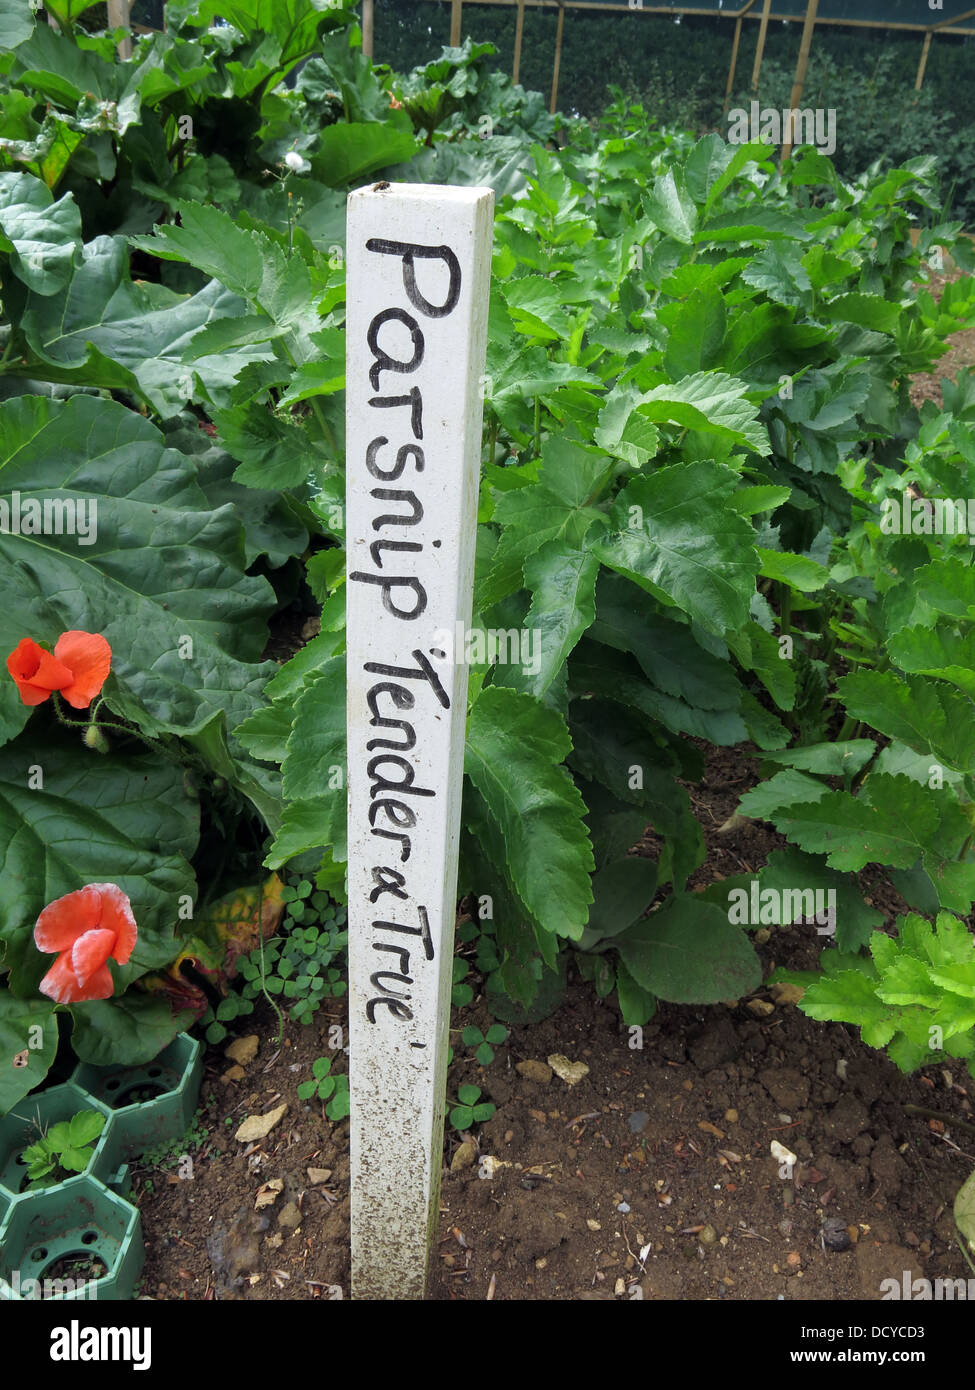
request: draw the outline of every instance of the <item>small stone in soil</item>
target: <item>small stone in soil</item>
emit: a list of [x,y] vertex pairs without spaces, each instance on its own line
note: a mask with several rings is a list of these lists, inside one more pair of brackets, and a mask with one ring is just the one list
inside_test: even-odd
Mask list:
[[831,1217],[824,1221],[821,1232],[823,1243],[826,1248],[835,1252],[842,1252],[850,1249],[852,1241],[842,1219],[838,1217]]
[[234,1040],[225,1047],[224,1054],[233,1062],[245,1066],[253,1060],[257,1054],[259,1041],[257,1035],[248,1035]]
[[553,1069],[545,1063],[538,1060],[530,1059],[516,1063],[515,1068],[519,1075],[527,1080],[541,1084],[549,1084],[553,1076]]
[[300,1210],[295,1202],[291,1201],[282,1209],[277,1218],[278,1225],[286,1228],[293,1229],[300,1225],[302,1219]]
[[557,1075],[567,1084],[571,1086],[575,1085],[590,1073],[588,1065],[582,1062],[574,1062],[562,1054],[553,1054],[548,1057],[548,1064]]
[[276,1125],[280,1122],[287,1110],[287,1102],[282,1104],[264,1115],[247,1117],[237,1130],[235,1137],[238,1142],[248,1143],[265,1138]]
[[475,1161],[477,1154],[477,1147],[473,1139],[466,1139],[461,1143],[451,1159],[450,1172],[456,1172],[471,1167]]
[[638,1133],[642,1131],[649,1122],[650,1116],[648,1112],[640,1111],[636,1111],[631,1114],[628,1121],[631,1132]]

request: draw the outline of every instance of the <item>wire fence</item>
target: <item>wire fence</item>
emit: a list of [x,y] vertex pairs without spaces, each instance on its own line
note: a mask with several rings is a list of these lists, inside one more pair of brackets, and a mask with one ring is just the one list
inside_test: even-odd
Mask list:
[[[592,71],[628,71],[641,56],[646,61],[672,46],[660,34],[665,22],[681,29],[685,49],[693,48],[701,27],[724,48],[724,95],[728,98],[744,78],[757,90],[764,59],[790,45],[794,50],[798,102],[810,54],[826,35],[841,33],[850,41],[897,39],[914,54],[913,89],[921,90],[933,49],[953,40],[975,38],[975,8],[963,0],[944,0],[936,10],[923,0],[805,0],[746,0],[736,5],[727,0],[697,0],[697,4],[651,4],[641,0],[407,0],[364,0],[363,11],[376,9],[377,60],[392,61],[397,38],[424,33],[437,43],[457,46],[468,33],[495,42],[513,79],[549,92],[551,111],[556,111],[566,76],[566,50],[585,34]],[[578,107],[574,88],[587,86],[570,80],[569,104]],[[709,67],[714,69],[716,49],[712,43],[708,51]]]

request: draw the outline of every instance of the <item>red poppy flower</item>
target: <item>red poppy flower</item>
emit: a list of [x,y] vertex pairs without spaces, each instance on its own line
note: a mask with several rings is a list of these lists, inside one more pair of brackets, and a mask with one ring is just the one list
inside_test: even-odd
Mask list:
[[61,1004],[111,998],[114,991],[114,984],[107,962],[110,956],[122,965],[129,960],[137,940],[137,927],[128,898],[116,884],[96,883],[63,896],[46,907],[38,917],[34,930],[34,939],[39,951],[60,953],[40,984],[40,991]]
[[60,636],[51,655],[30,638],[24,638],[7,658],[7,668],[14,680],[24,703],[31,706],[42,703],[55,691],[59,691],[74,709],[86,709],[100,692],[110,671],[112,650],[104,636],[71,629]]

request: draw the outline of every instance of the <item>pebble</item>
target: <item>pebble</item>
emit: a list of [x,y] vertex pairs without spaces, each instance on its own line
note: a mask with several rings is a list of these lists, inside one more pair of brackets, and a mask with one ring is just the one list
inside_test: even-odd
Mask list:
[[527,1080],[543,1084],[549,1084],[553,1076],[553,1069],[545,1063],[538,1060],[529,1059],[517,1063],[515,1068],[519,1075]]
[[758,999],[753,999],[746,1002],[746,1007],[751,1013],[757,1017],[766,1017],[774,1011],[774,1006],[770,1001]]
[[282,1119],[288,1108],[286,1101],[271,1111],[263,1115],[251,1116],[244,1120],[234,1136],[237,1141],[243,1143],[249,1143],[266,1137],[270,1132]]
[[624,1201],[618,1204],[616,1209],[621,1213],[628,1214],[631,1210],[630,1205]]
[[570,1086],[575,1085],[589,1074],[590,1068],[584,1062],[573,1062],[562,1054],[553,1054],[548,1057],[548,1064],[557,1075]]
[[706,1245],[710,1245],[716,1243],[717,1239],[717,1234],[715,1228],[711,1225],[705,1225],[699,1234],[699,1243]]
[[332,1170],[327,1168],[309,1167],[306,1170],[309,1181],[314,1185],[319,1185],[325,1183],[332,1175]]
[[730,1108],[725,1111],[724,1118],[726,1122],[736,1124],[739,1120],[739,1114],[737,1110],[738,1109]]
[[286,1204],[277,1217],[278,1225],[287,1228],[293,1229],[299,1226],[302,1218],[296,1202],[292,1201]]
[[833,1217],[825,1220],[822,1227],[822,1240],[826,1248],[836,1252],[842,1252],[850,1249],[851,1243],[850,1235],[841,1218]]
[[256,1057],[258,1050],[258,1036],[254,1034],[235,1039],[225,1047],[224,1054],[233,1062],[245,1066]]
[[601,1230],[601,1224],[596,1220],[592,1218],[587,1218],[586,1223],[589,1230],[593,1232],[597,1232]]
[[475,1142],[470,1138],[461,1143],[451,1159],[450,1172],[456,1172],[469,1168],[474,1164],[477,1154],[477,1147]]
[[628,1121],[631,1132],[635,1133],[639,1133],[646,1127],[650,1119],[649,1112],[637,1111],[631,1114]]

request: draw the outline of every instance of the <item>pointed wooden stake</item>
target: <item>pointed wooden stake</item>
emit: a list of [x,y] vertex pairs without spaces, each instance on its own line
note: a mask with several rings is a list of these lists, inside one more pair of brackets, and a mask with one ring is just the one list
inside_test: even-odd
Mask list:
[[347,656],[352,1296],[370,1299],[422,1299],[438,1220],[468,670],[445,636],[470,625],[493,218],[493,190],[380,182],[350,195],[348,206],[347,419]]

